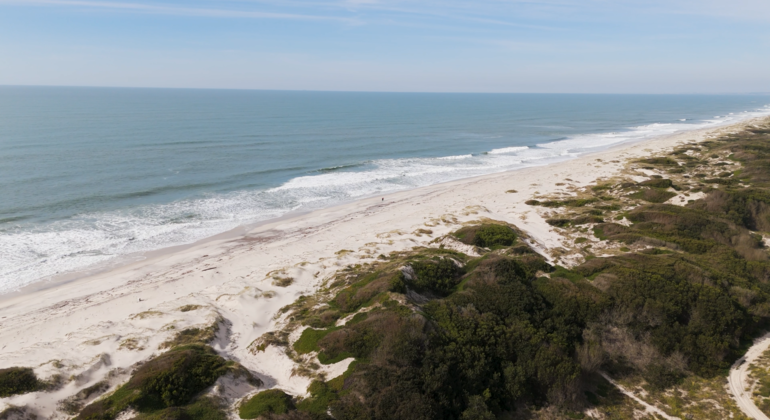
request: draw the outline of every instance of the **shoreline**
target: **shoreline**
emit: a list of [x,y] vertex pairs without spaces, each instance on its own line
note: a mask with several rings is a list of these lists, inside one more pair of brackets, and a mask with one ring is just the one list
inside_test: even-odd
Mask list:
[[[709,136],[734,131],[768,118],[762,117],[731,125],[693,130],[617,146],[556,163],[473,177],[389,194],[385,202],[372,197],[283,219],[273,219],[234,236],[212,237],[188,246],[90,276],[0,300],[0,318],[5,326],[0,333],[0,368],[12,366],[33,366],[41,378],[57,374],[81,377],[45,399],[35,399],[35,393],[10,398],[1,402],[31,405],[44,415],[52,415],[57,401],[101,380],[116,368],[127,370],[151,356],[174,330],[208,325],[221,318],[228,331],[212,345],[219,353],[255,372],[268,388],[277,387],[300,396],[305,393],[310,379],[292,374],[293,362],[273,345],[262,352],[250,352],[250,344],[267,332],[276,330],[281,321],[278,311],[301,296],[314,293],[339,269],[377,259],[378,255],[428,245],[467,222],[486,218],[511,223],[530,236],[533,246],[550,260],[559,260],[547,252],[564,246],[564,240],[535,209],[524,203],[533,196],[570,195],[571,189],[582,188],[618,174],[629,160],[666,150],[680,144],[707,140]],[[330,378],[344,372],[350,359],[325,367]],[[199,305],[201,309],[188,312],[178,310],[185,305]],[[140,344],[132,350],[125,347],[128,338]],[[109,355],[110,364],[99,362],[104,354]],[[275,280],[291,278],[288,287]]]
[[508,173],[515,173],[535,168],[552,166],[579,159],[587,159],[594,155],[598,155],[608,152],[623,149],[634,145],[657,141],[690,133],[698,133],[722,129],[728,127],[745,125],[748,121],[761,120],[768,116],[745,119],[737,123],[716,125],[712,127],[678,131],[672,134],[666,134],[638,140],[625,141],[579,155],[575,157],[560,159],[556,158],[551,162],[481,175],[442,182],[435,184],[379,195],[365,196],[342,202],[329,207],[312,210],[303,210],[291,211],[275,218],[239,225],[220,233],[199,239],[191,243],[168,246],[147,251],[136,252],[116,256],[111,260],[93,265],[71,270],[48,277],[41,278],[18,289],[7,293],[0,293],[0,305],[5,301],[28,294],[32,294],[61,286],[137,264],[147,263],[156,258],[171,254],[180,252],[215,241],[233,239],[246,236],[252,231],[266,225],[311,215],[320,211],[348,206],[360,201],[366,201],[378,196],[387,198],[394,195],[428,188],[457,183]]

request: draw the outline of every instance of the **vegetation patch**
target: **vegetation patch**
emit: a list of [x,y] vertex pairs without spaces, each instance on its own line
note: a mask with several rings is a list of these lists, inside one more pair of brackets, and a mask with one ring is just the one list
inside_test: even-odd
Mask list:
[[318,351],[318,341],[320,340],[330,333],[339,329],[338,327],[333,327],[326,329],[320,329],[308,328],[303,331],[300,337],[293,345],[294,350],[299,354],[306,354],[314,351]]
[[218,330],[221,318],[217,318],[216,321],[207,327],[203,328],[188,328],[178,332],[172,339],[166,341],[159,346],[160,349],[164,349],[193,344],[207,344],[214,339]]
[[173,349],[141,365],[133,374],[129,381],[110,395],[85,407],[75,419],[82,420],[110,420],[129,407],[134,408],[143,415],[155,415],[147,418],[185,418],[183,417],[162,417],[157,412],[171,408],[175,408],[165,412],[170,415],[181,410],[187,412],[187,406],[193,403],[193,398],[214,383],[218,377],[229,371],[232,366],[207,346],[193,345]]
[[509,226],[498,224],[483,224],[476,226],[470,226],[462,228],[453,234],[457,239],[466,244],[487,248],[506,247],[513,245],[517,238],[516,233]]
[[0,398],[37,391],[42,385],[31,368],[23,367],[10,367],[12,368],[0,369]]
[[447,294],[451,292],[456,285],[460,283],[460,278],[463,273],[463,269],[457,265],[455,261],[450,258],[438,257],[432,260],[428,260],[416,261],[411,264],[414,274],[414,278],[404,278],[404,282],[410,287],[420,292],[427,291],[432,291],[441,294]]
[[294,409],[294,404],[290,395],[278,389],[270,389],[258,393],[241,404],[239,408],[239,415],[241,419],[255,419],[268,414],[282,414],[286,413],[290,410]]
[[664,189],[654,188],[644,188],[637,192],[630,194],[629,197],[630,198],[642,200],[653,203],[662,203],[668,200],[677,194]]
[[653,157],[651,158],[641,159],[636,162],[645,164],[654,165],[671,166],[678,165],[677,161],[669,157]]
[[590,197],[586,198],[579,198],[564,200],[551,200],[547,201],[531,200],[526,201],[525,204],[546,207],[552,208],[567,207],[581,207],[598,202],[601,198]]

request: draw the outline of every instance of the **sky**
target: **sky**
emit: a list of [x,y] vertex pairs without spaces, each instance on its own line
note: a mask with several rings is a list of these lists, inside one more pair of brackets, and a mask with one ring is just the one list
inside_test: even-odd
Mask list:
[[566,0],[544,1],[481,0],[0,0],[0,85],[44,85],[360,91],[604,93],[770,93],[770,0]]

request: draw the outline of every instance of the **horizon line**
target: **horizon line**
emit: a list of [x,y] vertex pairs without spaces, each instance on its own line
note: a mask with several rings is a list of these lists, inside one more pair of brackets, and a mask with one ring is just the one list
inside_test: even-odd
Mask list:
[[283,89],[204,87],[174,87],[152,86],[113,86],[91,85],[61,85],[29,84],[0,84],[0,87],[61,88],[120,89],[175,90],[208,90],[241,91],[284,92],[329,93],[381,93],[404,94],[487,94],[491,95],[520,94],[553,95],[670,95],[770,95],[770,91],[766,92],[688,92],[666,93],[620,92],[543,92],[509,91],[494,92],[482,91],[429,91],[385,90],[358,90],[354,89],[348,90],[314,89]]

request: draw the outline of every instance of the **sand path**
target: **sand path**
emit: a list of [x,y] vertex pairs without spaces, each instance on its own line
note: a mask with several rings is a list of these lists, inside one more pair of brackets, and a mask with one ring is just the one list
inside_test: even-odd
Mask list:
[[606,373],[600,372],[601,375],[609,382],[621,391],[622,393],[635,401],[645,407],[645,412],[656,415],[668,420],[682,420],[678,417],[670,416],[663,411],[656,407],[637,397],[633,392],[629,391],[609,377]]
[[753,402],[748,380],[748,366],[764,353],[770,346],[770,332],[763,336],[756,339],[745,355],[736,361],[731,368],[728,378],[729,389],[735,400],[742,411],[751,418],[759,420],[770,420]]

